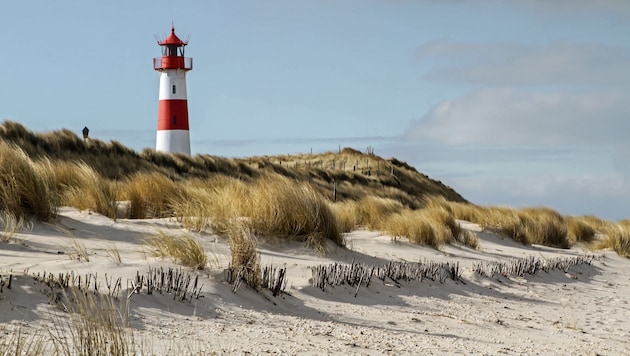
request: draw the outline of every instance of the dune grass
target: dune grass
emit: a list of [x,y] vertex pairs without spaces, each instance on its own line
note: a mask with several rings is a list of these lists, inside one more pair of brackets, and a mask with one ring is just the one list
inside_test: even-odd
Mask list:
[[83,242],[76,238],[72,238],[70,242],[65,249],[66,253],[71,260],[90,262],[89,254],[85,245]]
[[115,243],[111,242],[105,249],[105,252],[112,262],[114,262],[118,264],[122,264],[122,259],[120,251],[118,247]]
[[204,249],[200,242],[191,234],[171,234],[161,230],[156,233],[146,238],[146,244],[151,248],[155,257],[170,258],[177,263],[187,267],[198,269],[204,269],[208,263],[208,259]]
[[611,249],[621,256],[630,257],[630,220],[623,220],[615,224],[613,222],[605,227],[604,232],[604,236],[600,239],[594,242],[595,249]]
[[[235,278],[239,278],[247,283],[250,287],[257,288],[261,285],[262,278],[261,274],[260,259],[257,249],[257,241],[255,236],[248,227],[244,226],[239,220],[233,219],[228,228],[227,235],[230,247],[231,259],[229,267]],[[235,280],[230,282],[237,284],[241,281]]]
[[424,200],[427,207],[439,207],[451,212],[456,219],[464,220],[479,224],[485,228],[496,231],[517,241],[524,244],[537,244],[561,248],[568,248],[571,244],[568,234],[568,223],[562,215],[551,209],[543,207],[517,209],[509,207],[482,207],[471,204],[448,201],[442,197],[429,197]]
[[16,328],[10,329],[5,325],[0,325],[0,332],[3,336],[0,340],[0,355],[46,355],[51,352],[47,349],[47,338],[48,330],[41,328],[36,328],[21,326],[17,326]]
[[[461,229],[450,213],[442,209],[426,208],[418,210],[405,210],[401,212],[390,215],[384,223],[384,230],[395,238],[404,237],[417,244],[430,246],[436,248],[454,241],[466,241],[466,239],[458,239],[461,233]],[[476,243],[469,241],[471,245]]]
[[476,234],[472,231],[464,229],[462,229],[459,234],[455,237],[456,241],[464,245],[472,248],[475,249],[479,247],[479,240]]
[[70,289],[64,292],[65,307],[69,317],[59,316],[50,332],[55,350],[55,354],[64,355],[133,355],[136,351],[136,344],[133,331],[129,326],[128,308],[124,303],[126,299],[121,299],[121,303],[118,307],[113,298],[96,293],[84,293],[74,289]]
[[593,241],[597,232],[595,226],[589,223],[589,219],[583,218],[584,217],[567,216],[565,220],[567,224],[567,236],[569,241],[571,245],[582,242],[585,243],[589,243]]
[[188,186],[185,193],[187,198],[171,202],[178,220],[186,227],[201,231],[209,225],[215,233],[225,236],[229,235],[233,219],[238,219],[256,235],[289,239],[305,242],[316,250],[323,252],[326,248],[326,241],[331,240],[338,245],[343,245],[343,240],[338,228],[336,218],[328,204],[309,184],[295,181],[276,174],[268,174],[249,182],[227,177],[219,177],[206,181],[198,181]]
[[47,160],[42,162],[42,166],[46,166],[52,181],[53,191],[60,206],[72,206],[82,210],[89,210],[97,212],[112,219],[116,219],[116,184],[102,176],[90,166],[82,162],[54,162]]
[[315,249],[321,251],[325,250],[325,240],[331,240],[342,247],[343,240],[337,229],[336,219],[328,205],[320,195],[311,187],[307,184],[299,182],[277,175],[268,175],[255,181],[249,192],[249,198],[241,199],[242,215],[248,218],[249,227],[255,232],[267,236],[277,236],[291,238],[306,242]]
[[70,288],[52,291],[59,299],[50,302],[56,305],[50,313],[50,319],[42,323],[37,321],[26,323],[22,322],[18,325],[0,324],[0,355],[59,356],[73,356],[77,355],[96,356],[111,355],[118,356],[171,354],[176,355],[193,355],[212,354],[213,345],[181,335],[176,338],[160,339],[160,345],[155,345],[153,339],[140,337],[130,323],[128,298],[117,299],[103,294],[81,291],[77,288]]
[[23,218],[32,217],[44,221],[50,221],[55,217],[57,202],[50,188],[46,176],[41,174],[38,170],[38,165],[20,148],[0,141],[0,211],[5,211],[10,212],[19,219]]
[[[332,153],[253,157],[244,159],[231,159],[206,155],[192,157],[159,153],[148,149],[139,154],[117,142],[105,143],[95,138],[85,142],[68,129],[36,135],[18,123],[7,121],[0,125],[0,211],[10,212],[19,221],[31,219],[50,221],[54,219],[59,206],[70,206],[97,212],[116,220],[118,200],[129,201],[128,217],[141,219],[173,216],[185,226],[197,231],[203,231],[209,228],[227,237],[231,219],[238,218],[255,234],[305,241],[319,251],[324,251],[328,239],[343,246],[341,233],[362,227],[373,230],[407,231],[409,235],[418,236],[418,241],[440,241],[445,227],[457,241],[473,244],[472,236],[453,233],[453,227],[443,219],[434,219],[448,225],[433,228],[434,238],[427,237],[419,221],[405,228],[402,221],[411,216],[406,210],[442,209],[454,218],[473,222],[525,244],[536,244],[564,248],[581,242],[593,248],[613,247],[625,254],[625,223],[615,223],[593,217],[565,217],[545,207],[517,209],[507,207],[479,206],[468,203],[451,188],[420,173],[405,163],[395,159],[385,160],[370,152],[364,153],[348,148]],[[330,202],[333,183],[337,186],[337,202]],[[11,234],[3,233],[4,239]]]
[[337,230],[341,233],[346,233],[351,231],[359,226],[358,211],[358,202],[351,200],[347,201],[337,202],[334,203],[330,202],[329,207],[335,216],[337,223]]
[[33,226],[27,222],[24,217],[20,217],[16,216],[13,212],[5,210],[6,211],[0,211],[0,242],[8,242],[12,240],[17,234],[25,229],[29,229]]
[[138,172],[126,178],[121,182],[117,200],[130,201],[130,207],[127,218],[137,219],[156,218],[170,216],[173,212],[173,208],[169,203],[178,198],[182,188],[172,180],[165,176],[156,172]]

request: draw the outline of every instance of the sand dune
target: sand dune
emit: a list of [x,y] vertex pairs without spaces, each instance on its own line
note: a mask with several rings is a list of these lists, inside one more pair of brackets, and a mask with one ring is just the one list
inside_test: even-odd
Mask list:
[[[186,271],[199,276],[203,298],[179,301],[167,294],[133,294],[129,299],[129,312],[136,339],[141,341],[156,354],[342,354],[346,355],[465,354],[593,354],[613,355],[630,354],[630,259],[618,257],[614,252],[598,251],[591,263],[574,266],[567,271],[557,270],[522,276],[507,275],[483,276],[473,272],[473,265],[482,261],[501,261],[530,256],[540,259],[580,256],[593,253],[576,247],[564,250],[540,246],[525,246],[480,229],[478,225],[462,222],[464,228],[475,231],[480,240],[480,247],[445,246],[438,250],[415,245],[370,231],[356,231],[346,235],[347,249],[330,245],[326,256],[319,256],[299,243],[260,239],[259,246],[262,264],[287,268],[287,293],[275,298],[268,292],[258,293],[243,285],[233,294],[232,287],[224,282],[223,272],[230,260],[229,246],[223,238],[207,234],[199,235],[211,262],[204,271]],[[39,273],[59,273],[92,274],[98,276],[101,293],[105,291],[105,276],[122,279],[121,298],[125,298],[137,273],[146,274],[150,267],[179,267],[170,261],[152,257],[141,239],[158,230],[183,231],[175,222],[166,220],[111,220],[100,215],[63,207],[56,224],[36,223],[31,231],[21,233],[9,243],[0,243],[0,274],[5,282],[9,274],[13,275],[11,289],[4,288],[0,296],[0,328],[6,336],[19,328],[28,335],[51,323],[61,310],[51,302],[50,288],[29,276]],[[338,286],[322,290],[311,285],[311,267],[323,264],[352,262],[379,266],[391,261],[458,262],[462,272],[462,281],[383,281],[376,279],[368,287]],[[73,244],[85,245],[90,262],[70,259]],[[110,256],[113,249],[119,250],[122,262],[118,263]]]

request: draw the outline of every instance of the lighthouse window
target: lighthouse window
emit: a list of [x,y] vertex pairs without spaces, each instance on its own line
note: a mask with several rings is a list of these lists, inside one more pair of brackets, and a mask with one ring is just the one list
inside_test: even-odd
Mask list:
[[176,116],[173,116],[173,125],[177,124],[176,123]]
[[172,94],[176,94],[176,85],[172,85]]

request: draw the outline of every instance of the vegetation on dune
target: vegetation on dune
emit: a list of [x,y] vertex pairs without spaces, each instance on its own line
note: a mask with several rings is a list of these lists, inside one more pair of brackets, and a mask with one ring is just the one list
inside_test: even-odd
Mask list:
[[0,141],[0,211],[6,211],[15,215],[18,219],[32,217],[45,221],[51,220],[55,215],[57,202],[50,188],[45,168],[37,164],[19,147]]
[[189,187],[184,194],[189,198],[172,202],[177,218],[187,227],[201,231],[209,226],[217,233],[225,236],[229,235],[235,218],[240,219],[241,223],[255,233],[260,235],[293,239],[306,242],[316,250],[324,251],[326,240],[331,240],[339,245],[343,244],[335,216],[325,200],[309,184],[292,180],[276,174],[267,174],[249,183],[234,178],[218,177],[205,182],[199,181]]
[[580,243],[596,248],[612,248],[621,255],[628,255],[628,221],[616,223],[590,216],[566,217],[545,207],[518,209],[503,207],[483,207],[468,203],[451,188],[420,173],[405,163],[395,159],[385,160],[370,152],[366,154],[347,148],[334,153],[269,156],[234,159],[205,155],[190,156],[157,152],[147,149],[139,154],[117,142],[105,143],[96,139],[82,140],[69,129],[36,135],[17,123],[8,121],[0,125],[0,210],[5,218],[5,230],[11,230],[12,217],[23,223],[31,218],[47,221],[54,219],[58,207],[66,205],[97,212],[114,219],[119,216],[118,201],[125,201],[127,208],[123,217],[139,219],[162,217],[173,217],[187,228],[197,231],[209,229],[228,238],[233,234],[235,220],[252,234],[304,241],[318,251],[325,252],[327,240],[343,246],[342,233],[361,228],[382,231],[417,243],[436,247],[456,241],[475,248],[479,243],[474,233],[462,231],[455,219],[473,222],[525,244],[537,244],[565,248]]
[[603,232],[603,237],[595,242],[595,247],[599,249],[611,249],[618,253],[621,256],[630,257],[630,220],[623,220],[616,224],[608,224]]
[[177,154],[167,154],[148,149],[138,153],[117,142],[106,143],[94,138],[85,141],[67,129],[41,134],[32,132],[16,122],[6,121],[0,125],[0,140],[21,148],[33,160],[47,158],[54,162],[83,162],[104,178],[120,181],[140,172],[154,172],[177,181],[193,178],[208,179],[218,174],[248,181],[267,173],[273,173],[299,181],[308,181],[320,193],[331,196],[333,182],[337,182],[337,195],[340,200],[358,200],[366,196],[375,196],[394,199],[411,208],[421,207],[421,198],[426,194],[446,196],[449,200],[466,201],[451,188],[420,173],[405,163],[394,159],[386,160],[372,154],[365,154],[349,148],[344,149],[337,153],[305,154],[271,157],[267,156],[235,159],[206,155],[189,156]]
[[158,231],[157,233],[147,238],[146,242],[152,250],[154,256],[164,258],[171,258],[176,262],[184,266],[199,269],[204,269],[208,262],[208,258],[202,245],[195,237],[190,234],[185,234],[181,235],[175,234],[170,234],[164,231]]

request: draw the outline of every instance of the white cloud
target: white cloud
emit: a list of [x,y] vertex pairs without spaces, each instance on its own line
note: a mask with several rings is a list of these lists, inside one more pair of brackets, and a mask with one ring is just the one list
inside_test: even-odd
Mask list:
[[[449,40],[437,40],[421,46],[416,53],[418,61],[430,67],[426,77],[436,82],[457,85],[465,84],[470,90],[467,94],[442,100],[424,115],[410,124],[404,135],[405,146],[413,158],[421,154],[412,152],[414,145],[434,145],[434,150],[424,154],[427,171],[420,164],[419,169],[436,178],[444,180],[466,198],[478,204],[522,206],[546,205],[567,214],[591,214],[614,219],[627,218],[630,213],[630,143],[627,138],[630,127],[630,48],[567,41],[553,42],[540,46],[502,43],[468,43]],[[539,11],[557,11],[540,5]],[[589,7],[581,1],[577,6]],[[431,162],[429,156],[440,157]]]
[[465,96],[443,101],[418,120],[413,122],[404,135],[409,139],[429,139],[452,145],[482,145],[495,146],[499,145],[526,146],[545,145],[549,146],[570,145],[627,145],[627,132],[630,132],[630,92],[618,90],[563,91],[530,91],[511,88],[491,88],[478,90]]

